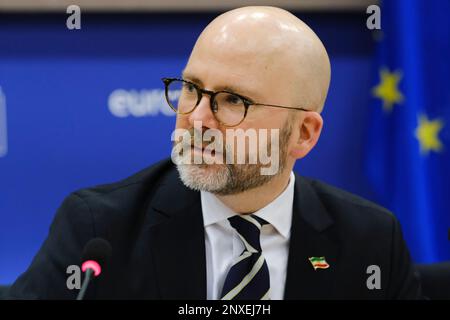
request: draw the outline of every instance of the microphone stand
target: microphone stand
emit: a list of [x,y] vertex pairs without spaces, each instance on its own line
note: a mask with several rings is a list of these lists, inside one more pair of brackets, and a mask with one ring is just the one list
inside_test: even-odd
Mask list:
[[77,300],[83,300],[84,296],[90,281],[94,272],[94,270],[90,268],[88,268],[85,273],[85,277],[81,288],[76,299]]

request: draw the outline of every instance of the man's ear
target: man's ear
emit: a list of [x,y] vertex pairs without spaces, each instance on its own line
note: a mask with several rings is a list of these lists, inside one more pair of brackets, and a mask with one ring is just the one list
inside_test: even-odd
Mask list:
[[305,112],[303,117],[300,117],[300,121],[297,122],[297,126],[294,126],[293,130],[297,130],[297,132],[293,132],[293,137],[296,141],[292,141],[292,145],[290,155],[296,159],[300,159],[306,156],[312,149],[316,144],[320,136],[321,131],[323,126],[323,119],[318,112],[307,111],[309,112]]

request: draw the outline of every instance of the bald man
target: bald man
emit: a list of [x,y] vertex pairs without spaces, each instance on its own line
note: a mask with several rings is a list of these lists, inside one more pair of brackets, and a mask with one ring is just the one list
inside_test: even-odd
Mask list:
[[200,35],[181,75],[163,78],[168,104],[177,114],[171,159],[165,160],[117,183],[77,191],[67,197],[57,212],[48,237],[29,268],[10,289],[10,298],[52,299],[74,299],[79,291],[68,289],[70,275],[66,271],[69,265],[80,265],[83,248],[90,239],[99,237],[108,240],[114,253],[99,278],[89,286],[86,299],[220,299],[228,300],[293,299],[415,299],[421,296],[419,284],[397,220],[387,210],[365,200],[315,180],[307,179],[292,172],[295,162],[308,154],[317,143],[323,125],[322,112],[330,81],[330,63],[326,50],[317,35],[303,22],[287,11],[272,7],[244,7],[224,13],[211,22]]

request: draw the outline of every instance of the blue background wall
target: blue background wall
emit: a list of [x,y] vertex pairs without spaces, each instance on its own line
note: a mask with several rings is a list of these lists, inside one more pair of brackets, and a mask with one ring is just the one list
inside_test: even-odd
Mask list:
[[[216,14],[166,14],[121,15],[82,15],[82,30],[69,32],[65,27],[66,15],[0,15],[0,86],[6,99],[8,139],[8,153],[0,159],[0,283],[11,283],[28,265],[45,238],[54,214],[64,197],[76,189],[121,179],[170,155],[170,136],[175,119],[163,101],[161,76],[179,76],[198,34]],[[308,157],[297,164],[296,168],[301,174],[314,177],[374,200],[363,170],[364,149],[370,104],[369,92],[373,82],[373,58],[375,47],[370,31],[365,28],[366,14],[316,14],[298,14],[315,30],[329,51],[332,65],[332,81],[324,113],[325,126],[318,146]]]

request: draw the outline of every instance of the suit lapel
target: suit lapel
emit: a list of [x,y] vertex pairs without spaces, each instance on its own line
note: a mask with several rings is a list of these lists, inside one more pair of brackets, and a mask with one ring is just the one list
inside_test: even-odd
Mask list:
[[200,193],[190,190],[184,186],[178,177],[178,173],[174,169],[153,198],[149,214],[151,218],[148,224],[153,258],[157,275],[156,275],[162,299],[206,299],[206,271],[205,242],[203,220],[200,197]]
[[[333,239],[332,227],[333,221],[322,204],[316,193],[309,183],[309,182],[296,174],[296,179],[290,242],[285,293],[285,299],[324,299],[333,297],[334,287],[334,280],[337,269],[338,248],[336,243]],[[325,257],[326,261],[329,265],[329,269],[319,269],[315,270],[309,260],[310,257]]]

